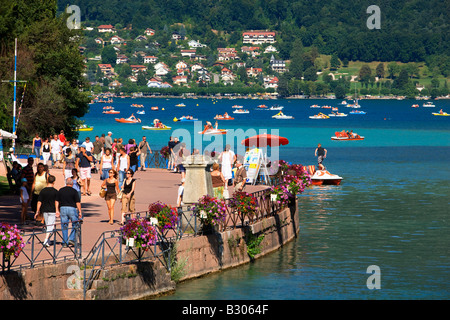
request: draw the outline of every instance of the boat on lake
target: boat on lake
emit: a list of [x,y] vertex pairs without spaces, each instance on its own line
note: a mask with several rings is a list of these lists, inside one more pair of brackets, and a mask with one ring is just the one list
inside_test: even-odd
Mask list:
[[337,175],[332,174],[326,170],[325,169],[321,170],[316,170],[315,166],[313,165],[309,165],[305,167],[310,175],[312,185],[318,185],[316,186],[327,185],[340,185],[341,182],[343,178]]
[[187,106],[183,103],[180,103],[174,106],[178,107],[185,107]]
[[423,107],[435,107],[435,105],[431,102],[427,102],[423,104]]
[[310,119],[329,119],[330,117],[322,113],[318,113],[317,115],[309,116]]
[[278,105],[274,105],[270,107],[269,110],[281,110],[285,107]]
[[115,122],[116,121],[120,123],[129,123],[133,124],[136,123],[141,123],[141,121],[138,117],[137,119],[133,114],[130,117],[126,118],[115,118]]
[[240,113],[241,114],[248,114],[249,112],[249,110],[245,109],[238,109],[232,112],[238,114]]
[[328,114],[328,116],[333,117],[346,117],[347,115],[348,114],[337,112],[333,112],[330,114]]
[[74,130],[79,131],[92,131],[94,127],[93,126],[85,125],[87,124],[83,124],[79,126]]
[[366,112],[358,110],[353,110],[348,113],[352,114],[366,114]]
[[343,130],[344,131],[339,132],[335,132],[335,136],[333,136],[332,135],[331,140],[342,141],[351,141],[364,140],[364,137],[357,134],[358,133],[350,132],[348,133]]
[[111,110],[107,110],[102,112],[102,113],[107,114],[119,114],[120,112],[120,111],[112,109]]
[[193,116],[183,116],[179,118],[174,117],[173,120],[174,122],[181,121],[179,122],[192,121],[196,121],[199,119],[195,118],[191,117]]
[[279,119],[292,119],[295,117],[288,115],[286,115],[281,111],[275,115],[272,116],[272,118]]

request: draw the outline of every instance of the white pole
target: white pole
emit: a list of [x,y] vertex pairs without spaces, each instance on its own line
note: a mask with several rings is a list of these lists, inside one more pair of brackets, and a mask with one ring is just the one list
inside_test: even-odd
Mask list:
[[[17,38],[15,38],[15,56],[14,75],[14,92],[13,111],[13,134],[16,135],[16,99],[17,73]],[[13,139],[12,143],[12,147],[15,148],[15,139]]]

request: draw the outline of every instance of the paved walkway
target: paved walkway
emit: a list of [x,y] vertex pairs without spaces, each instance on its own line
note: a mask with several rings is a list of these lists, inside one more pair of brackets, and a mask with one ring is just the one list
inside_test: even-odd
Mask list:
[[[108,218],[107,207],[104,199],[100,198],[98,194],[102,182],[99,174],[93,174],[91,181],[91,196],[82,196],[81,202],[83,215],[82,240],[83,257],[87,254],[102,233],[106,231],[118,230],[120,227],[119,223],[121,219],[121,202],[117,201],[115,205],[115,223],[112,225],[108,224]],[[151,203],[159,201],[176,207],[177,193],[180,183],[181,175],[164,169],[148,169],[145,171],[137,171],[134,176],[137,183],[135,192],[136,204],[136,211],[146,211]],[[33,222],[26,225],[19,225],[21,208],[19,198],[17,195],[0,196],[0,221],[12,224],[18,224],[18,228],[29,231],[36,227]],[[55,188],[59,189],[64,186],[62,169],[50,169],[50,173],[56,177]],[[246,186],[246,192],[252,192],[266,188],[266,186]],[[0,163],[0,175],[7,176],[2,163]],[[34,214],[30,207],[28,214],[31,218]],[[59,218],[56,223],[60,223]]]

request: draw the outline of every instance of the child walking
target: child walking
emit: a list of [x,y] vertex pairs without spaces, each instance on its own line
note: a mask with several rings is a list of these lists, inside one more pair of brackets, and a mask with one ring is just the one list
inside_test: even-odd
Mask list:
[[27,216],[27,210],[30,202],[30,198],[27,189],[28,186],[26,177],[21,179],[22,185],[20,189],[20,200],[22,208],[21,209],[21,224],[25,224]]

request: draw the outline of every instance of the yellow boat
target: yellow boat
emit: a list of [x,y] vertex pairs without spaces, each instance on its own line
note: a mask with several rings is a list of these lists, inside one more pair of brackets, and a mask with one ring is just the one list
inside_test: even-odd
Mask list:
[[92,127],[85,124],[84,124],[82,125],[81,125],[74,130],[79,131],[92,131],[94,127],[92,125]]

